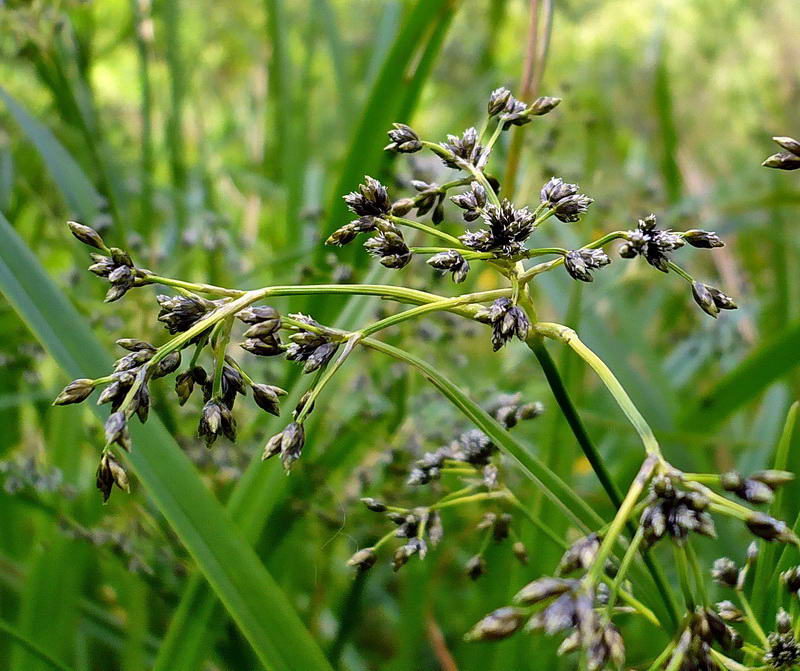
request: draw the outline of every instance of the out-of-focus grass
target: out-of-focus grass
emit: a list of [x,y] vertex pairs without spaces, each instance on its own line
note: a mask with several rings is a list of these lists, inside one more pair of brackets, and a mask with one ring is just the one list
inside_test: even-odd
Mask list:
[[[127,241],[147,267],[242,288],[303,279],[326,281],[341,262],[354,265],[355,278],[369,272],[362,254],[330,254],[317,243],[346,216],[337,199],[366,173],[406,178],[406,162],[389,163],[380,150],[388,123],[407,120],[433,138],[477,122],[489,90],[520,81],[530,3],[512,0],[470,2],[333,1],[242,3],[132,2],[5,3],[0,11],[0,211],[109,350],[114,337],[160,336],[150,291],[102,306],[100,284],[78,269],[84,260],[65,236],[63,220],[77,216],[117,242]],[[557,3],[548,62],[540,92],[565,98],[556,112],[525,130],[517,190],[519,202],[535,202],[539,187],[552,173],[579,183],[597,202],[583,223],[542,231],[542,245],[575,243],[654,211],[667,224],[718,230],[729,246],[710,255],[686,253],[690,269],[733,293],[741,308],[713,323],[695,310],[683,284],[641,265],[616,263],[578,294],[565,276],[544,277],[535,296],[543,317],[570,322],[608,362],[658,433],[670,458],[693,471],[766,467],[796,391],[800,326],[800,244],[794,230],[800,198],[796,173],[774,174],[759,167],[772,135],[797,133],[800,8],[790,0],[685,0],[679,3],[610,1]],[[253,413],[245,418],[238,446],[198,456],[192,411],[176,411],[160,398],[156,410],[298,611],[306,627],[341,668],[440,669],[429,633],[434,622],[460,669],[557,667],[551,643],[525,638],[470,648],[460,638],[472,622],[555,561],[555,550],[542,548],[523,569],[501,551],[492,555],[486,580],[466,583],[461,566],[474,549],[475,511],[449,517],[443,547],[395,577],[383,566],[356,583],[342,563],[356,547],[376,538],[371,518],[354,504],[362,479],[376,478],[379,452],[410,449],[409,435],[428,448],[464,422],[418,379],[373,355],[361,354],[318,410],[305,464],[286,479],[276,463],[248,466],[275,423]],[[0,494],[0,619],[72,669],[163,668],[258,668],[257,658],[142,485],[101,509],[92,487],[99,428],[80,408],[48,410],[48,401],[66,380],[7,301],[0,306],[4,365],[0,370],[0,458],[35,476],[59,467],[74,496],[31,488]],[[528,351],[521,347],[492,356],[481,333],[454,334],[437,318],[424,333],[408,327],[388,335],[433,362],[478,401],[516,390],[549,406],[545,417],[519,429],[518,436],[604,516],[608,501],[582,460]],[[638,463],[636,440],[597,381],[571,355],[558,353],[570,389],[614,478],[625,483]],[[315,298],[299,307],[355,326],[379,308],[374,302]],[[0,668],[50,668],[10,636],[0,634]],[[720,545],[699,547],[706,562],[723,550],[740,557],[745,536],[733,528]],[[422,287],[435,281],[425,267],[412,265],[403,280]],[[268,364],[263,376],[290,387],[297,373]],[[63,531],[65,515],[93,533],[96,545]],[[633,663],[649,651],[646,634],[628,638]],[[558,529],[562,518],[545,498],[540,515]],[[535,488],[520,481],[519,494],[537,502]],[[794,516],[798,504],[790,489],[782,504]],[[523,536],[536,544],[536,532],[521,525]]]

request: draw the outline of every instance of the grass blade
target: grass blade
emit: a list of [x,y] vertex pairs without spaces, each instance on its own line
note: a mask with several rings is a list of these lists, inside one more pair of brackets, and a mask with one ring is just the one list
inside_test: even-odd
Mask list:
[[99,195],[82,170],[46,126],[34,118],[0,86],[0,97],[11,115],[39,152],[52,177],[65,199],[71,211],[76,215],[88,220],[92,219],[98,210],[100,199]]
[[787,327],[778,337],[757,348],[737,366],[700,397],[699,402],[682,418],[681,425],[685,427],[700,426],[712,426],[721,423],[740,407],[758,395],[774,382],[790,372],[800,363],[800,359],[797,354],[800,347],[800,322],[795,322]]

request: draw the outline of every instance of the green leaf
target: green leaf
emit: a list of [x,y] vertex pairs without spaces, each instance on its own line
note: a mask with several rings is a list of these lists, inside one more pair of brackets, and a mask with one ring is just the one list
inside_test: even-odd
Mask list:
[[[157,418],[152,418],[146,426],[132,428],[135,447],[127,459],[152,500],[176,533],[264,665],[269,669],[290,671],[296,669],[327,671],[331,668],[281,590],[262,565],[254,551],[203,484],[190,462]],[[34,334],[67,374],[74,377],[96,375],[110,368],[110,360],[87,326],[86,321],[67,300],[47,275],[36,258],[4,218],[0,216],[0,289]]]
[[70,209],[78,216],[88,220],[96,214],[100,200],[99,195],[80,167],[59,142],[46,126],[34,118],[0,86],[0,98],[5,104],[9,112],[39,152],[53,179],[66,200]]
[[800,363],[800,322],[795,322],[787,327],[778,337],[757,348],[732,370],[718,381],[710,390],[703,394],[699,401],[682,419],[681,424],[685,427],[701,426],[710,427],[718,424],[727,418],[742,405],[754,398],[774,382],[787,374]]

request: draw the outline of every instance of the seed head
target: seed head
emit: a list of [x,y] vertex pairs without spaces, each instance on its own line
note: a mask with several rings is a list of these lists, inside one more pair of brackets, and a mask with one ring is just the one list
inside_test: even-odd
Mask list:
[[487,108],[488,116],[493,117],[502,112],[512,96],[511,92],[508,88],[500,87],[491,92]]
[[539,116],[547,114],[560,104],[561,99],[556,97],[544,96],[536,99],[531,105],[528,110],[528,114],[534,116]]
[[784,634],[789,633],[792,629],[792,624],[791,619],[789,615],[784,608],[780,608],[776,615],[776,628],[779,634]]
[[744,620],[744,614],[734,603],[729,600],[724,600],[716,604],[718,614],[725,622],[739,622]]
[[486,573],[486,561],[481,555],[475,555],[468,560],[465,566],[465,571],[468,577],[473,581],[478,579]]
[[513,602],[518,605],[527,606],[539,603],[568,592],[576,587],[578,581],[545,576],[531,582],[521,589],[513,598]]
[[477,182],[471,182],[469,190],[452,196],[450,199],[455,205],[464,211],[463,215],[463,219],[468,222],[474,221],[479,218],[481,210],[486,206],[487,198],[485,188]]
[[558,575],[565,575],[578,570],[587,570],[593,563],[600,546],[600,539],[596,533],[592,533],[579,539],[565,552],[560,561],[557,570]]
[[768,541],[777,541],[783,543],[790,543],[796,545],[800,544],[797,537],[791,529],[787,526],[785,522],[775,519],[765,513],[753,512],[746,521],[747,528],[755,535]]
[[792,669],[800,660],[800,647],[791,632],[783,633],[774,632],[769,635],[768,639],[769,645],[769,649],[763,658],[764,662],[777,669]]
[[368,497],[363,497],[365,498],[361,498],[361,502],[365,505],[368,510],[375,512],[381,513],[386,511],[387,509],[386,505],[382,502],[376,499]]
[[171,335],[186,331],[216,307],[214,303],[197,296],[189,296],[183,295],[171,297],[166,295],[158,295],[157,300],[161,308],[158,315],[158,320],[163,323]]
[[388,268],[399,269],[404,267],[410,262],[412,255],[410,250],[406,244],[401,233],[388,230],[386,231],[381,231],[364,243],[364,247],[370,254],[379,258],[381,264]]
[[258,356],[274,356],[283,354],[284,350],[278,337],[277,334],[272,334],[259,338],[249,338],[239,344],[242,349]]
[[651,214],[638,221],[636,230],[627,231],[626,236],[627,243],[620,248],[620,255],[626,258],[632,258],[638,255],[643,256],[652,266],[665,273],[669,271],[669,253],[684,245],[684,238],[668,230],[658,229],[655,215]]
[[512,552],[517,560],[522,564],[525,565],[528,563],[529,559],[528,553],[526,548],[524,544],[520,541],[515,541],[512,546]]
[[492,342],[494,351],[499,351],[515,334],[518,339],[523,341],[527,338],[531,324],[524,312],[518,307],[513,304],[509,298],[501,297],[493,302],[491,306],[482,309],[475,314],[476,319],[492,325]]
[[785,150],[771,156],[761,164],[766,167],[787,170],[792,170],[800,168],[800,142],[790,137],[780,136],[771,138]]
[[684,240],[694,247],[708,249],[721,247],[725,246],[723,242],[716,233],[697,229],[692,229],[684,232],[683,235]]
[[234,442],[236,435],[236,424],[230,409],[220,398],[211,398],[204,406],[198,428],[198,435],[203,438],[206,446],[210,448],[221,433],[230,440]]
[[447,136],[447,142],[440,143],[440,147],[444,150],[441,155],[446,166],[455,169],[460,169],[459,160],[473,165],[476,165],[481,156],[483,149],[479,143],[478,132],[473,126],[464,131],[461,137],[451,134]]
[[800,566],[794,566],[785,571],[780,574],[780,580],[788,591],[793,594],[798,594],[800,591]]
[[296,422],[292,422],[282,431],[276,434],[267,442],[262,458],[264,460],[281,453],[281,458],[284,468],[288,471],[293,463],[300,457],[305,441],[305,435],[303,425]]

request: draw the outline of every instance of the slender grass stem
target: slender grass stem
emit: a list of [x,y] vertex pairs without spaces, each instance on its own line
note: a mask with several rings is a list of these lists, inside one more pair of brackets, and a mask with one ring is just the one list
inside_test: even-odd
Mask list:
[[616,542],[627,523],[629,517],[651,476],[658,462],[658,456],[649,454],[645,459],[618,510],[608,530],[601,543],[591,568],[587,575],[587,582],[592,585],[597,583],[604,568],[606,560],[610,557]]
[[639,549],[641,543],[644,537],[644,530],[640,525],[637,530],[623,557],[615,577],[612,583],[606,610],[610,617],[618,596],[623,581]]
[[660,448],[652,430],[624,389],[607,365],[590,349],[581,341],[575,331],[563,325],[551,323],[538,322],[533,329],[535,333],[558,340],[572,348],[586,363],[590,365],[608,389],[623,412],[629,420],[639,435],[647,453],[655,455],[661,458]]
[[690,540],[687,539],[685,550],[694,578],[696,593],[699,595],[703,605],[705,606],[709,605],[709,598],[701,568],[694,548]]
[[696,601],[690,585],[689,576],[688,564],[686,556],[685,548],[677,543],[673,543],[674,554],[679,581],[686,605],[686,609],[690,612],[694,610]]
[[736,590],[737,596],[745,615],[745,620],[748,626],[767,651],[771,646],[766,634],[760,624],[754,613],[751,605],[747,597],[742,590]]
[[465,247],[459,239],[442,231],[417,221],[392,215],[387,217],[392,222],[415,229],[442,240],[459,249],[465,249]]

